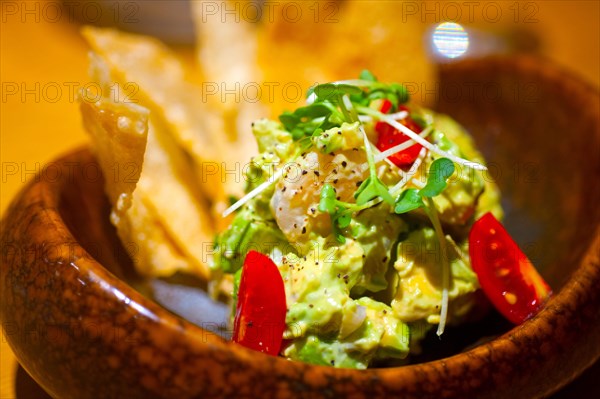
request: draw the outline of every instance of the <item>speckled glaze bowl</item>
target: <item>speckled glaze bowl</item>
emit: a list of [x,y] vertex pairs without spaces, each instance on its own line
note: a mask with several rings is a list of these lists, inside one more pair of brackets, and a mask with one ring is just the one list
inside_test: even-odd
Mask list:
[[[520,58],[504,59],[495,58],[460,62],[441,66],[438,107],[467,126],[486,155],[504,194],[507,226],[553,287],[555,294],[540,314],[514,329],[492,314],[478,323],[450,330],[441,343],[433,343],[434,353],[412,365],[363,371],[315,366],[256,353],[236,345],[166,310],[143,293],[146,283],[136,276],[108,220],[109,205],[103,194],[97,166],[88,149],[77,150],[56,162],[57,173],[37,177],[13,202],[2,223],[1,314],[5,335],[21,364],[52,396],[63,398],[278,398],[295,397],[318,398],[531,398],[547,396],[577,376],[600,356],[600,105],[598,93],[584,83],[543,61]],[[463,336],[473,336],[469,343],[454,338]],[[192,311],[202,315],[206,308],[199,306]],[[452,346],[450,354],[442,348]]]

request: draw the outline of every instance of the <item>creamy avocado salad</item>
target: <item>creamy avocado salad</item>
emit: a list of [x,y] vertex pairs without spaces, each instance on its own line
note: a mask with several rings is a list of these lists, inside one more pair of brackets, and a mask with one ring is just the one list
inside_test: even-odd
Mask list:
[[[261,154],[252,158],[246,169],[246,196],[234,201],[224,216],[231,218],[230,227],[217,236],[213,273],[217,280],[230,273],[234,280],[233,299],[237,342],[244,345],[241,335],[258,342],[259,351],[269,341],[271,354],[314,364],[363,369],[381,360],[403,359],[419,350],[419,342],[428,331],[434,329],[442,336],[446,325],[459,323],[474,305],[479,283],[470,263],[468,241],[470,226],[482,215],[490,211],[499,218],[502,214],[498,189],[485,172],[485,162],[467,132],[451,118],[412,103],[403,85],[380,83],[370,71],[363,71],[358,79],[318,85],[309,90],[307,105],[281,115],[278,120],[260,119],[251,126]],[[279,272],[268,276],[247,269],[248,255],[257,252]],[[273,294],[279,285],[283,287],[281,298]],[[255,320],[242,314],[253,311]],[[272,304],[279,306],[281,312],[270,309]]]

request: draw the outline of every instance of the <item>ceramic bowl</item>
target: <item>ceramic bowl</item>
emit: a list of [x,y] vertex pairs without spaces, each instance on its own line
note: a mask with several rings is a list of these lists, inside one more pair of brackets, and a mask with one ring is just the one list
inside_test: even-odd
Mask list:
[[56,173],[40,175],[25,188],[11,205],[2,223],[1,315],[4,332],[20,363],[52,396],[63,398],[202,398],[249,397],[365,398],[386,397],[419,398],[531,398],[547,396],[577,376],[600,356],[600,141],[599,92],[545,61],[525,58],[489,58],[442,65],[436,107],[456,118],[472,132],[503,192],[507,227],[553,287],[554,296],[537,316],[514,328],[492,313],[479,322],[448,330],[443,340],[427,340],[425,353],[407,366],[369,369],[365,371],[315,366],[260,354],[228,342],[214,325],[206,324],[221,308],[176,296],[195,285],[180,281],[147,282],[136,275],[108,220],[109,208],[96,162],[87,148],[75,151],[53,163]]

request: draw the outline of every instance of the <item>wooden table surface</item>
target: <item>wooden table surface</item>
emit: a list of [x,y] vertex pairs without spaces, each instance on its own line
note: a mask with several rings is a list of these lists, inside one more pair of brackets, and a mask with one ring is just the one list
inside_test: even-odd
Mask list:
[[[0,31],[0,75],[2,83],[0,110],[0,154],[2,166],[2,179],[0,195],[0,212],[4,212],[10,201],[34,173],[42,171],[57,155],[87,141],[82,128],[75,95],[76,90],[89,82],[86,75],[87,61],[87,48],[78,34],[79,26],[65,14],[57,19],[51,7],[58,3],[45,1],[3,1]],[[540,40],[542,53],[576,72],[596,86],[600,86],[600,10],[598,1],[563,1],[522,2],[518,4],[519,14],[515,14],[515,2],[494,2],[500,11],[512,17],[498,22],[491,22],[493,14],[474,13],[473,25],[479,29],[494,31],[511,28],[511,24],[531,30]],[[19,366],[3,334],[0,343],[0,399],[34,399],[47,397]],[[597,381],[600,376],[600,368],[598,364],[556,398],[596,397],[600,392]],[[443,8],[443,1],[438,12],[440,18],[452,10]],[[425,23],[432,23],[435,16],[425,16]],[[423,2],[411,2],[419,6]]]

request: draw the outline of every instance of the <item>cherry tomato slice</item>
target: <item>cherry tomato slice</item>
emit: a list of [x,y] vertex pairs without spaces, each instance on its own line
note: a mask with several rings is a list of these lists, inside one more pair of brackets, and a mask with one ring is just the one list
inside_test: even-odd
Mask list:
[[469,237],[469,250],[472,267],[478,277],[480,285],[483,291],[495,307],[502,315],[515,324],[519,324],[528,319],[537,313],[551,294],[551,289],[538,273],[533,265],[504,228],[492,214],[488,212],[473,224]]
[[380,106],[380,112],[387,114],[391,110],[393,105],[391,101],[387,99],[383,99]]
[[[380,151],[384,151],[409,140],[410,138],[390,125],[382,121],[378,121],[375,126],[375,129],[378,134],[376,146]],[[414,145],[398,153],[392,155],[387,158],[398,167],[409,166],[413,164],[421,150],[422,147],[419,143]],[[422,131],[421,127],[409,117],[408,117],[399,122],[418,134]],[[387,99],[383,101],[379,112],[386,113],[391,111],[392,103]],[[400,106],[398,111],[409,111],[405,106]]]
[[238,293],[238,298],[234,323],[233,341],[251,349],[276,356],[280,351],[285,327],[286,307],[286,301],[284,283],[280,273],[273,261],[267,256],[255,251],[250,251],[246,256],[243,267]]

